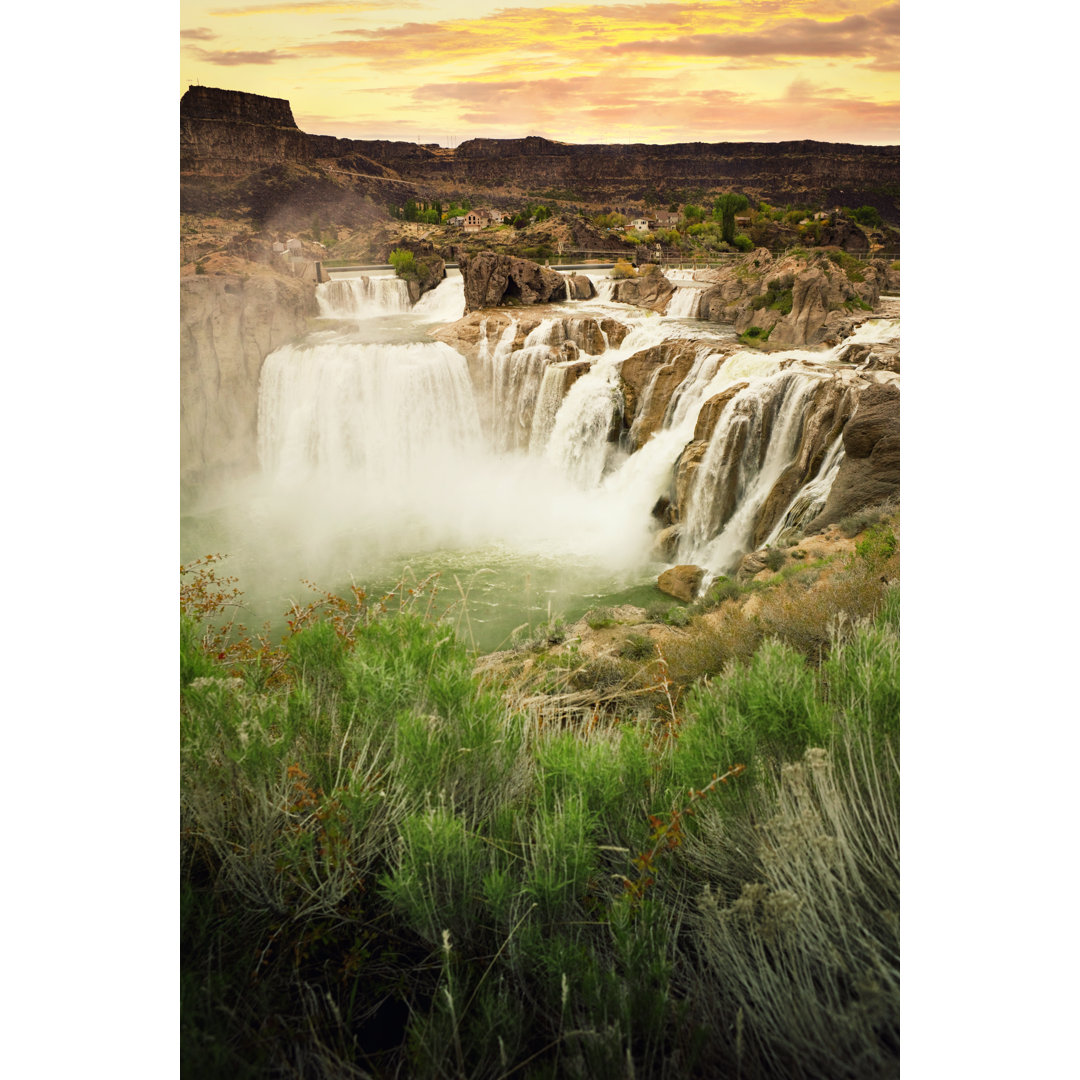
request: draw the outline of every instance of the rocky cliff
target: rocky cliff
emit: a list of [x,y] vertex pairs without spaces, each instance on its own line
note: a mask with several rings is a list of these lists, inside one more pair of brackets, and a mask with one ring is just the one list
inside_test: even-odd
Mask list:
[[317,314],[314,286],[307,282],[270,273],[263,268],[253,268],[257,273],[189,275],[181,279],[180,401],[181,407],[181,482],[187,491],[205,491],[216,484],[257,471],[258,386],[263,361],[269,353],[306,332],[308,317]]
[[288,101],[193,86],[181,100],[181,173],[190,176],[235,177],[268,164],[298,163],[371,177],[408,182],[419,189],[449,186],[469,191],[502,186],[520,194],[549,192],[584,203],[668,202],[686,197],[689,192],[713,193],[733,189],[777,205],[793,204],[875,206],[887,222],[899,223],[899,148],[818,142],[810,140],[771,143],[571,144],[534,137],[507,140],[473,139],[453,149],[381,140],[351,140],[303,133],[295,126]]

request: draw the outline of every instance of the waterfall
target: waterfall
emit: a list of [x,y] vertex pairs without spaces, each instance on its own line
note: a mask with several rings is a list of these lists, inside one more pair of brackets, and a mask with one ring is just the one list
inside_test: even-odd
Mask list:
[[843,439],[840,434],[828,448],[816,475],[797,492],[783,515],[765,541],[766,547],[775,544],[785,532],[798,530],[813,519],[824,507],[844,456]]
[[478,444],[479,424],[465,360],[444,343],[379,345],[335,342],[284,346],[268,356],[264,364],[259,396],[259,451],[264,473],[294,481],[321,475],[355,478],[357,494],[365,500],[408,492],[426,473],[439,472]]
[[698,318],[700,314],[701,299],[704,294],[704,290],[691,286],[683,286],[679,285],[670,299],[666,313],[668,317],[679,318]]
[[545,458],[563,475],[580,487],[593,487],[598,484],[605,470],[611,449],[610,436],[616,416],[621,415],[622,401],[618,383],[619,364],[605,356],[577,381],[566,396],[556,416],[552,432],[544,453]]
[[556,417],[563,401],[568,366],[566,362],[549,364],[545,367],[532,420],[529,447],[530,454],[537,455],[542,454],[549,440],[555,424]]
[[451,322],[461,318],[464,312],[464,280],[458,275],[447,276],[436,288],[423,294],[411,310],[425,321],[440,322]]
[[714,572],[728,572],[750,545],[757,515],[780,475],[797,454],[806,411],[821,384],[821,377],[797,371],[786,371],[752,382],[727,405],[691,483],[679,547],[679,561],[697,563]]
[[[559,557],[580,568],[588,562],[630,575],[632,582],[655,574],[651,553],[656,527],[650,509],[676,486],[681,520],[678,560],[726,573],[770,526],[769,543],[820,513],[844,455],[841,438],[821,442],[835,406],[831,373],[800,362],[829,363],[837,350],[737,351],[672,318],[627,310],[618,316],[630,329],[619,346],[573,361],[573,340],[600,349],[598,329],[564,315],[543,317],[523,338],[519,312],[483,320],[469,361],[441,341],[403,341],[400,320],[385,320],[369,333],[322,331],[271,354],[264,363],[259,396],[259,446],[267,503],[279,508],[261,531],[280,546],[302,542],[362,574],[365,559],[400,552],[489,552],[492,544],[527,560]],[[627,358],[673,337],[694,341],[693,363],[669,398],[659,428],[633,454],[620,445],[623,408],[621,368]],[[320,310],[361,318],[365,303],[374,315],[405,310],[404,283],[390,277],[344,279],[319,287]],[[453,276],[431,291],[409,312],[419,326],[455,318],[463,306],[462,279]],[[700,412],[708,400],[743,381],[750,383],[725,403],[707,445],[692,442]],[[848,340],[892,340],[898,333],[896,320],[870,320]],[[814,477],[799,487],[797,461],[805,467],[813,452],[822,456]],[[654,379],[642,392],[643,405],[659,390]]]
[[379,277],[358,276],[333,280],[316,286],[316,296],[321,316],[337,318],[367,318],[409,311],[411,306],[406,282],[396,277],[385,276]]

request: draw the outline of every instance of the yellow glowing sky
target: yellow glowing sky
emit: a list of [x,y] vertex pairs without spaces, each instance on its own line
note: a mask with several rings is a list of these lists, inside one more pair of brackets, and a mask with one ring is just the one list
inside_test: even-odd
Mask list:
[[771,141],[802,138],[873,144],[899,144],[899,4],[880,0],[675,0],[650,4],[610,0],[568,4],[550,0],[461,0],[451,3],[440,0],[181,0],[181,93],[192,82],[289,99],[301,130],[357,138],[392,138],[455,145],[468,138],[537,135],[573,142]]

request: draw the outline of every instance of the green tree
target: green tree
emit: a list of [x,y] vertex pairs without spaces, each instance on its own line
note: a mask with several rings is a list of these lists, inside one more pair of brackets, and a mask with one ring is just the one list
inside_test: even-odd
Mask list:
[[721,224],[722,239],[728,243],[733,243],[735,236],[735,215],[748,207],[748,198],[744,195],[732,192],[728,192],[718,197],[714,202],[714,216]]
[[875,228],[880,227],[883,223],[880,213],[875,207],[868,205],[864,205],[853,211],[852,215],[857,223],[861,225]]

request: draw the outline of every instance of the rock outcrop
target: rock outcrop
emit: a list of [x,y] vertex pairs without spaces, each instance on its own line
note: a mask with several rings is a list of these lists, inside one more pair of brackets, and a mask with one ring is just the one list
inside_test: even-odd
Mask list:
[[612,291],[611,297],[613,301],[650,309],[662,314],[666,312],[669,302],[675,291],[674,285],[660,272],[646,273],[617,282]]
[[696,279],[710,284],[701,301],[701,316],[717,322],[733,324],[737,334],[756,326],[770,345],[803,346],[840,341],[877,303],[892,271],[884,259],[861,262],[844,253],[818,251],[811,255],[773,256],[767,249],[758,249],[723,269],[697,272]]
[[565,299],[566,290],[563,277],[557,272],[527,259],[487,251],[483,251],[474,256],[463,256],[459,264],[464,284],[466,313],[482,309],[508,305],[529,305]]
[[806,528],[807,533],[819,531],[827,525],[866,506],[900,497],[900,391],[897,382],[873,383],[863,391],[854,414],[843,429],[845,455],[823,510]]
[[251,266],[252,274],[193,274],[181,278],[180,406],[181,410],[181,480],[186,491],[199,490],[254,472],[258,468],[257,435],[259,377],[265,356],[305,333],[308,317],[318,314],[313,284]]
[[415,304],[423,294],[437,287],[446,278],[445,261],[439,255],[431,241],[402,238],[386,245],[380,256],[388,261],[392,250],[404,250],[412,252],[414,256],[415,272],[405,278],[411,302]]

